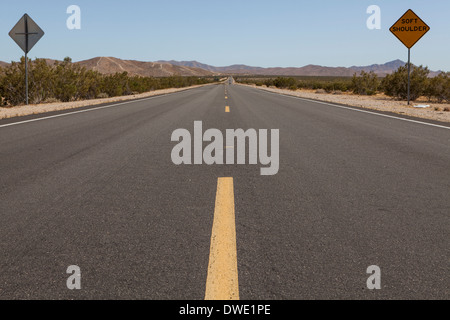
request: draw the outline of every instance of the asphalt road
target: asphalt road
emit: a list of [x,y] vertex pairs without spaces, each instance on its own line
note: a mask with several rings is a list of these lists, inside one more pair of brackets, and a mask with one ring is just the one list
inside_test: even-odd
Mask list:
[[[226,101],[224,85],[213,85],[164,96],[42,120],[4,126],[24,119],[0,121],[0,299],[205,299],[205,293],[218,178],[232,176],[234,183],[235,221],[240,299],[244,300],[269,299],[449,299],[450,197],[450,129],[407,121],[269,93],[238,85],[228,86]],[[194,121],[203,121],[203,129],[280,129],[280,170],[276,176],[260,176],[260,165],[174,165],[171,160],[172,132],[181,127],[193,132]],[[82,290],[68,290],[66,268],[72,265],[81,267]],[[381,290],[369,290],[365,284],[369,276],[366,271],[372,264],[381,268]]]

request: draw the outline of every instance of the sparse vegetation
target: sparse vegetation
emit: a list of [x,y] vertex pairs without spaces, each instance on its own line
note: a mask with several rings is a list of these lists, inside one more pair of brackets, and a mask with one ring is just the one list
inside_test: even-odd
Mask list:
[[[52,101],[59,101],[63,102],[128,95],[169,88],[178,88],[215,82],[213,77],[184,77],[178,76],[159,78],[129,76],[126,72],[109,75],[105,75],[73,64],[71,58],[66,58],[61,62],[57,62],[53,65],[49,65],[44,59],[29,60],[29,101],[33,104]],[[11,105],[11,106],[23,104],[25,100],[25,60],[23,57],[20,62],[14,62],[9,66],[0,70],[0,106]]]
[[353,93],[361,95],[374,95],[377,93],[380,83],[377,75],[372,71],[369,73],[362,71],[358,77],[355,73],[352,79],[352,89]]
[[[408,96],[408,66],[401,66],[397,71],[392,74],[386,76],[383,80],[382,85],[384,93],[389,96],[402,100],[406,100]],[[411,77],[410,94],[411,101],[415,101],[421,96],[425,94],[429,82],[428,79],[429,71],[427,67],[419,66],[419,67],[411,65]]]
[[428,84],[425,91],[425,95],[428,97],[429,101],[433,100],[433,99],[440,103],[445,102],[450,102],[450,72],[446,73],[442,72],[437,76],[428,80]]
[[310,77],[306,76],[302,77],[278,77],[274,78],[268,77],[247,77],[239,76],[234,78],[238,83],[253,84],[259,86],[276,87],[282,89],[291,89],[289,90],[306,89],[317,90],[322,89],[329,93],[338,91],[343,92],[348,91],[351,87],[351,79],[347,77]]
[[[249,76],[238,76],[234,79],[240,83],[294,90],[303,89],[316,90],[317,93],[331,93],[340,94],[344,92],[350,92],[361,95],[374,95],[378,93],[383,93],[395,99],[402,100],[407,100],[407,86],[408,80],[407,65],[401,67],[391,74],[381,79],[373,72],[366,72],[362,71],[359,75],[355,74],[352,78],[346,77],[279,77]],[[450,102],[450,72],[441,72],[438,76],[431,78],[429,76],[430,71],[427,67],[411,65],[411,86],[410,88],[411,100],[414,101],[421,97],[427,97],[430,102],[434,101],[439,103]]]

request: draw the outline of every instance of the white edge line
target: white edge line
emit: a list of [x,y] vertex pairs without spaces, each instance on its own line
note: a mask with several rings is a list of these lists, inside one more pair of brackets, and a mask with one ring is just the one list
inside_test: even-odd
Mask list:
[[356,108],[342,106],[330,103],[309,99],[299,97],[286,94],[279,93],[268,91],[261,89],[260,90],[266,93],[288,97],[301,100],[310,102],[315,103],[327,105],[339,108],[366,113],[376,115],[389,118],[401,120],[416,123],[445,129],[450,130],[450,127],[435,124],[404,118],[393,116],[375,112],[364,110],[356,109],[359,107],[354,107]]
[[[115,104],[108,105],[104,106],[91,108],[84,110],[75,111],[51,116],[27,120],[23,121],[0,125],[0,128],[23,124],[28,123],[56,118],[66,116],[98,110],[108,108],[114,107],[126,104],[140,102],[162,97],[169,95],[179,94],[185,92],[189,90],[198,89],[193,87],[192,89],[188,89],[176,92],[169,93],[157,95],[151,97],[138,99],[139,100],[132,100]],[[63,110],[56,110],[52,112],[65,111]],[[84,106],[87,107],[89,106]],[[84,107],[79,107],[82,108]],[[65,109],[68,110],[70,109]],[[51,112],[53,111],[48,111]]]

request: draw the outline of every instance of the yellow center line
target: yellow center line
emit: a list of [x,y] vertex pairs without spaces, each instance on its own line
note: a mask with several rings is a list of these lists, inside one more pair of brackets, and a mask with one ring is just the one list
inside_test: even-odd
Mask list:
[[205,300],[239,300],[238,270],[237,265],[236,231],[235,224],[235,214],[234,193],[233,178],[219,178],[217,188],[213,227],[212,232],[208,272],[206,288]]
[[228,106],[226,106],[225,111],[226,113],[230,113],[230,107]]

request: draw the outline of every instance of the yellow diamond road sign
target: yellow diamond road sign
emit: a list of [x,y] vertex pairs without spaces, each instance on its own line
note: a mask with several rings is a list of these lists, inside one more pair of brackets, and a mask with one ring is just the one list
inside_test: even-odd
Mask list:
[[408,10],[389,30],[410,50],[431,28],[422,20],[411,10]]

